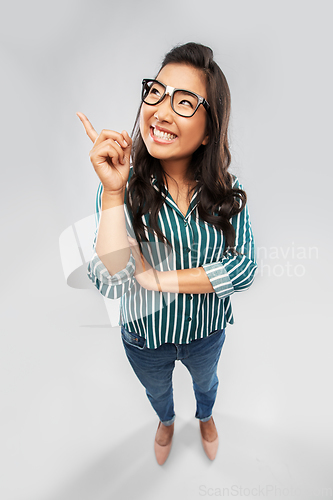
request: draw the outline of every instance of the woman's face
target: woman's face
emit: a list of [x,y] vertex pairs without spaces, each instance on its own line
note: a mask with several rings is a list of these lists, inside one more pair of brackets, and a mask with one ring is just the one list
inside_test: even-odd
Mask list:
[[[140,115],[140,129],[143,140],[150,155],[160,160],[163,166],[167,166],[167,162],[179,162],[185,166],[189,164],[192,155],[201,144],[207,144],[208,140],[206,129],[207,112],[201,104],[192,117],[181,117],[172,110],[170,96],[166,95],[162,102],[156,105],[150,105],[142,103]],[[156,79],[162,83],[171,87],[183,89],[191,91],[207,99],[207,94],[205,81],[203,73],[199,70],[191,66],[184,64],[172,64],[167,65],[161,70]],[[161,132],[165,132],[171,135],[167,138],[161,138]]]

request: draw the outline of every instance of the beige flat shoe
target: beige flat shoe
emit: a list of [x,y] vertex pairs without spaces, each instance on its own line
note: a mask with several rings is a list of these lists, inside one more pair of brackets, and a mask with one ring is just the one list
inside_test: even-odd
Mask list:
[[[207,440],[203,438],[201,430],[201,421],[199,421],[201,437],[202,444],[204,449],[205,453],[210,460],[214,460],[216,456],[218,448],[219,442],[219,440],[218,435],[215,440],[211,441],[207,441]],[[215,423],[213,419],[213,417],[211,417],[213,421],[213,422],[215,426]]]
[[[154,448],[156,459],[159,465],[163,465],[167,459],[171,450],[173,433],[170,441],[171,442],[166,445],[162,445],[158,444],[156,440],[156,436],[155,435]],[[159,422],[156,434],[161,424],[161,422]]]

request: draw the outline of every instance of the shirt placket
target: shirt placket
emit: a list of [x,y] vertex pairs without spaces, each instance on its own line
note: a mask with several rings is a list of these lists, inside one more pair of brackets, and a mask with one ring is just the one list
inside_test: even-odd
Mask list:
[[[191,215],[197,204],[194,205],[188,212],[185,217],[171,198],[168,193],[166,201],[177,213],[185,229],[186,238],[182,240],[183,250],[183,263],[184,269],[189,269],[191,266],[191,252],[190,241],[191,243],[190,225]],[[184,320],[187,324],[184,333],[187,332],[186,337],[188,342],[192,319],[193,313],[193,308],[192,304],[193,298],[193,294],[185,294],[185,301]],[[194,198],[197,194],[194,194],[191,200],[191,205]]]
[[[166,197],[164,194],[166,204],[176,212],[182,223],[185,229],[186,235],[186,241],[182,241],[184,254],[183,258],[184,262],[184,269],[190,268],[191,258],[191,249],[188,245],[188,241],[190,241],[190,233],[189,228],[192,211],[193,212],[198,204],[196,203],[192,206],[194,199],[198,196],[196,191],[192,196],[190,204],[190,208],[185,217],[182,212],[181,212],[169,193],[167,192]],[[185,303],[184,319],[188,326],[185,330],[190,330],[190,324],[192,320],[192,314],[193,316],[192,308],[193,294],[183,294],[186,296]],[[153,181],[153,185],[158,191],[158,187]],[[189,337],[188,333],[186,337]]]
[[[184,257],[183,255],[184,263],[184,269],[189,269],[191,260],[191,247],[187,245],[189,245],[188,241],[191,241],[190,229],[189,228],[191,212],[186,215],[186,217],[183,217],[183,222],[185,229],[186,236],[186,240],[181,243],[183,243]],[[185,294],[185,320],[188,324],[190,329],[192,319],[192,306],[193,294]]]

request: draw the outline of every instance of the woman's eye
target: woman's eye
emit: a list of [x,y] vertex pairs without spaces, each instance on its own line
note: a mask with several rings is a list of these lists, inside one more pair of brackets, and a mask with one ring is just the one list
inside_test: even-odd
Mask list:
[[160,94],[159,90],[157,88],[154,88],[150,89],[150,94],[153,94],[159,96]]
[[190,106],[193,110],[193,106],[191,102],[187,100],[183,99],[179,104],[187,106]]

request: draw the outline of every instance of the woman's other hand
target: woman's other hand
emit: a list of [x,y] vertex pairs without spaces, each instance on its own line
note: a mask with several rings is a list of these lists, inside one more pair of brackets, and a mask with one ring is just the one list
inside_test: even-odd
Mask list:
[[154,269],[148,262],[144,257],[140,250],[138,243],[135,239],[128,236],[129,241],[132,254],[135,260],[136,269],[134,274],[136,279],[141,286],[149,290],[153,290],[158,291],[158,286],[159,280],[158,276],[160,272]]

